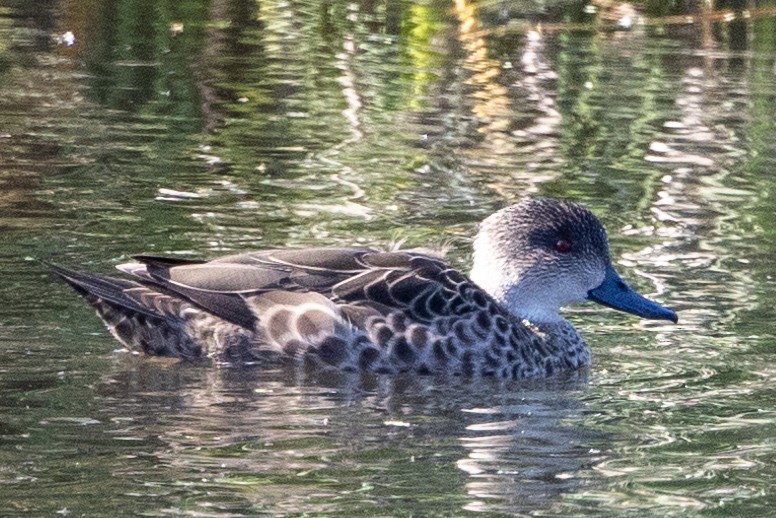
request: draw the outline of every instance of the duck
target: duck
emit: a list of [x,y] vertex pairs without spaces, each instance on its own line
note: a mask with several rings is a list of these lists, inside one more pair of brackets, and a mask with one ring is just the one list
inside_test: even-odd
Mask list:
[[92,306],[113,336],[131,352],[190,360],[206,359],[218,364],[238,367],[292,362],[345,372],[441,374],[519,379],[548,377],[590,366],[591,353],[583,337],[561,313],[563,306],[590,301],[646,319],[678,321],[677,313],[633,290],[614,269],[604,228],[593,212],[577,202],[547,198],[530,198],[497,211],[481,222],[473,242],[472,270],[468,276],[452,267],[440,253],[424,249],[381,250],[362,247],[257,250],[208,260],[136,255],[131,262],[116,267],[130,278],[90,274],[55,265],[48,266]]

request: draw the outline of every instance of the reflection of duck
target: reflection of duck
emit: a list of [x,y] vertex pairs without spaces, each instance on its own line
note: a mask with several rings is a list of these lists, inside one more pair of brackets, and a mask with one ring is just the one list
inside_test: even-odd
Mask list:
[[54,266],[54,270],[93,306],[116,338],[131,350],[187,358],[209,357],[221,361],[241,363],[283,357],[295,357],[343,370],[442,372],[516,378],[543,376],[588,365],[591,357],[582,337],[558,312],[562,305],[589,299],[645,318],[677,320],[675,313],[638,295],[622,281],[611,265],[606,235],[596,216],[576,203],[545,199],[527,201],[498,211],[483,222],[475,241],[472,280],[450,267],[436,255],[412,250],[386,252],[357,248],[260,251],[221,258],[211,262],[138,256],[136,262],[118,268],[139,278],[135,281],[88,275]]

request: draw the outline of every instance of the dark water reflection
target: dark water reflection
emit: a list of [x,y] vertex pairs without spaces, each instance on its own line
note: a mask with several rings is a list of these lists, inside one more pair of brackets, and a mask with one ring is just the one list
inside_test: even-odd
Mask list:
[[[569,3],[432,2],[62,1],[0,3],[0,301],[0,494],[5,514],[125,515],[209,514],[449,515],[479,512],[512,515],[768,515],[773,507],[774,425],[774,219],[776,17],[766,2],[744,13],[734,1],[707,12],[671,2],[651,2],[646,10],[631,12],[617,2]],[[617,262],[633,284],[679,310],[680,325],[649,323],[588,306],[570,312],[595,351],[594,368],[571,378],[528,384],[372,377],[323,378],[300,372],[215,370],[207,366],[145,360],[118,354],[92,314],[34,258],[105,271],[134,252],[208,255],[262,247],[331,244],[450,244],[452,261],[465,269],[473,226],[487,213],[528,193],[584,200],[604,220]],[[626,14],[636,21],[631,30],[614,30]]]

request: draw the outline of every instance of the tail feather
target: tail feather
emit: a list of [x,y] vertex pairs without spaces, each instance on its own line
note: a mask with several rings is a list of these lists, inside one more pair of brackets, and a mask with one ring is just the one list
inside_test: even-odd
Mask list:
[[194,358],[203,356],[202,348],[189,335],[183,313],[192,307],[183,301],[174,299],[137,282],[103,276],[91,275],[54,265],[48,265],[51,270],[63,279],[94,308],[112,335],[130,350],[153,355]]
[[49,264],[49,268],[64,280],[77,292],[86,298],[91,295],[117,306],[136,313],[140,313],[150,317],[159,317],[160,315],[149,308],[140,304],[125,294],[125,290],[142,287],[139,283],[131,281],[103,276],[87,274],[55,265]]

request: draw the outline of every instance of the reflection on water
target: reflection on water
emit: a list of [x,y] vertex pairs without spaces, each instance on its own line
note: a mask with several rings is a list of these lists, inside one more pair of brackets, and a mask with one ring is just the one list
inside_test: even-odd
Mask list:
[[599,434],[562,422],[579,416],[582,407],[577,397],[586,380],[578,375],[546,384],[525,385],[490,383],[478,387],[464,380],[415,379],[347,375],[302,380],[299,373],[268,371],[221,371],[187,368],[171,362],[131,362],[122,370],[103,379],[95,386],[103,412],[97,417],[44,423],[66,429],[56,433],[66,435],[72,426],[98,427],[114,441],[139,445],[145,454],[116,463],[115,469],[136,499],[160,494],[172,495],[181,484],[200,496],[189,510],[206,507],[229,511],[247,511],[256,507],[289,512],[302,508],[319,511],[334,510],[338,504],[370,515],[383,503],[406,500],[410,510],[438,500],[440,489],[460,494],[436,510],[453,514],[462,507],[473,510],[543,509],[557,500],[559,495],[580,487],[581,481],[573,475],[607,456],[588,446],[604,440]]
[[[768,514],[772,508],[774,343],[773,202],[776,16],[773,7],[703,2],[700,10],[674,2],[620,3],[393,2],[143,1],[60,0],[42,3],[6,2],[0,10],[0,233],[0,301],[0,494],[9,514],[186,514],[241,515],[297,513],[362,515],[491,513],[562,515]],[[47,275],[36,258],[105,271],[134,252],[211,255],[260,247],[353,244],[451,245],[451,261],[465,269],[474,225],[487,213],[526,194],[568,197],[584,201],[601,217],[630,282],[680,310],[680,325],[644,322],[587,305],[571,313],[593,348],[594,367],[571,378],[528,384],[360,376],[326,377],[287,371],[234,371],[130,357],[112,352],[115,344],[81,302]]]

